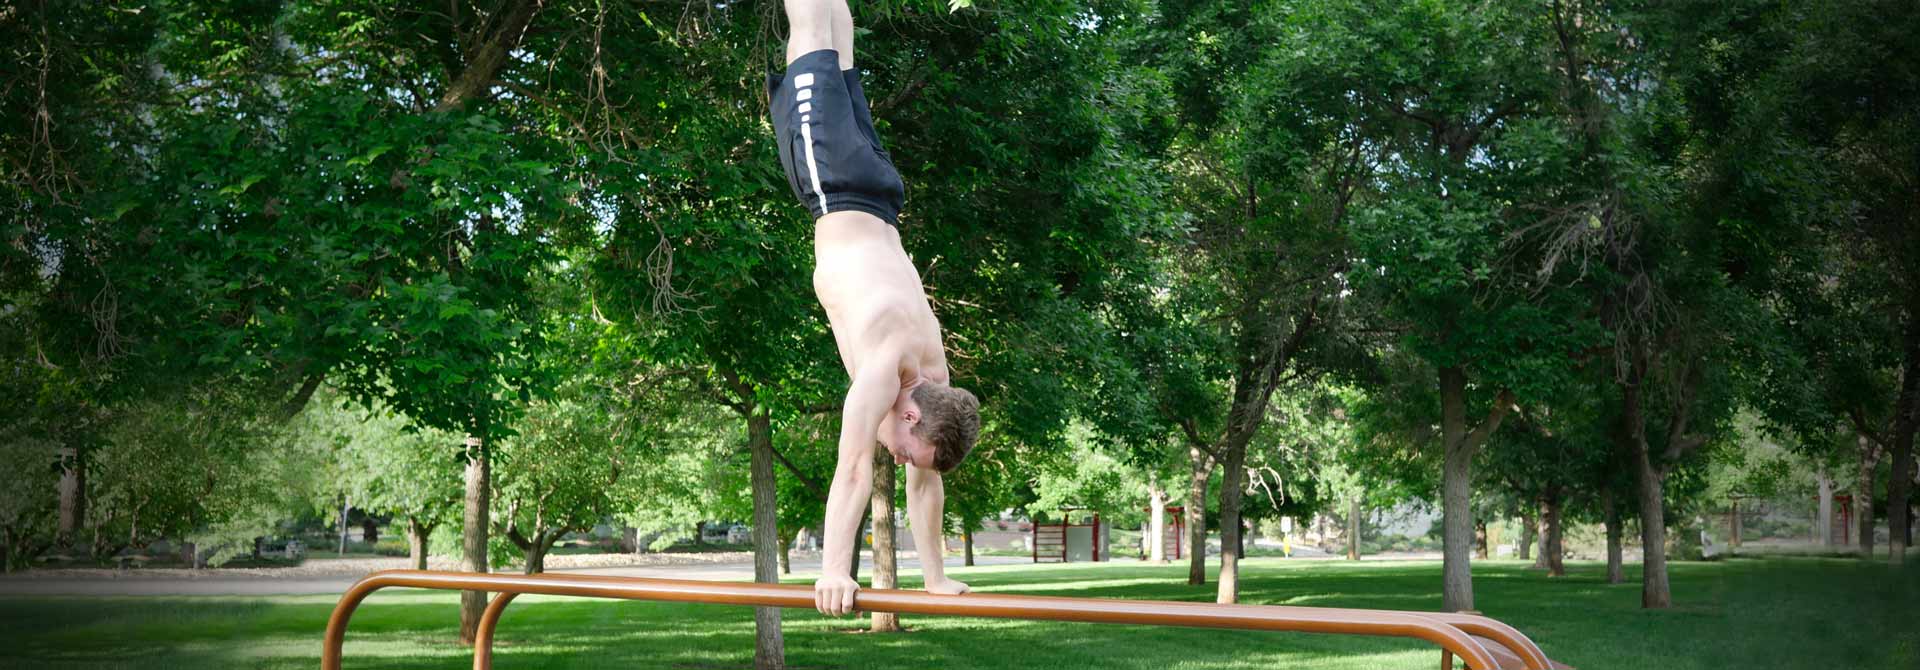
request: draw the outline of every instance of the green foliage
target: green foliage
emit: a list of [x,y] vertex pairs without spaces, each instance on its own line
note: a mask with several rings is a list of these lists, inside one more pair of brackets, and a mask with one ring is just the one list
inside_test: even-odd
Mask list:
[[161,538],[185,539],[203,544],[202,553],[216,563],[237,553],[251,550],[253,536],[270,534],[276,522],[298,513],[301,500],[284,495],[288,487],[314,475],[311,463],[288,459],[263,446],[277,442],[277,428],[264,419],[262,409],[246,399],[218,392],[204,392],[166,402],[154,400],[123,408],[103,436],[103,443],[90,458],[85,499],[87,531],[95,558],[108,558],[124,548],[142,548]]
[[1032,518],[1053,517],[1064,508],[1082,508],[1101,514],[1104,522],[1116,526],[1138,526],[1143,516],[1143,501],[1148,499],[1148,473],[1093,448],[1091,429],[1081,426],[1070,430],[1068,436],[1071,451],[1062,459],[1050,463],[1053,467],[1038,469],[1033,486],[1037,499],[1024,505],[1027,515]]
[[[1391,1],[890,0],[858,6],[859,61],[882,137],[909,185],[902,233],[946,332],[955,381],[980,393],[986,433],[967,466],[949,476],[949,522],[966,529],[1011,508],[1086,504],[1124,516],[1145,505],[1147,483],[1184,480],[1186,446],[1244,448],[1245,516],[1304,515],[1357,495],[1373,506],[1431,497],[1439,487],[1437,375],[1459,370],[1468,417],[1485,416],[1505,390],[1520,406],[1478,462],[1483,504],[1510,507],[1562,486],[1579,517],[1604,493],[1629,498],[1620,444],[1644,436],[1677,519],[1733,491],[1801,487],[1791,463],[1856,464],[1860,444],[1893,443],[1903,337],[1915,331],[1920,244],[1910,202],[1920,157],[1914,12],[1897,2],[1552,3]],[[72,531],[96,555],[168,537],[233,552],[288,518],[352,506],[427,521],[443,519],[459,493],[459,439],[478,435],[497,448],[495,525],[527,537],[617,518],[673,542],[700,521],[751,517],[744,418],[768,417],[778,469],[778,533],[819,520],[845,377],[810,287],[809,224],[787,193],[767,138],[763,75],[779,61],[779,6],[542,2],[502,65],[463,90],[463,75],[516,3],[330,2],[315,3],[39,3],[0,11],[0,170],[0,525],[13,566],[54,540],[61,467],[86,475],[84,527]]]
[[335,512],[342,495],[355,508],[392,516],[401,528],[410,519],[432,526],[447,521],[460,503],[463,486],[462,469],[457,461],[462,435],[448,431],[415,428],[407,418],[381,406],[371,410],[352,405],[337,392],[328,389],[288,428],[292,441],[286,452],[289,460],[303,456],[316,462],[305,466],[328,474],[302,483],[299,491],[316,511]]

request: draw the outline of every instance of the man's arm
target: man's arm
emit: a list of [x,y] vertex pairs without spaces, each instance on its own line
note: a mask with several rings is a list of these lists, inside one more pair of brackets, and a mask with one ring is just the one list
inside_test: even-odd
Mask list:
[[835,474],[830,486],[824,523],[823,574],[815,586],[816,606],[823,614],[835,615],[850,613],[858,586],[849,575],[862,519],[870,496],[876,430],[899,392],[898,352],[876,352],[863,361],[845,398]]
[[926,591],[931,593],[944,594],[957,594],[969,592],[966,584],[947,578],[944,574],[944,484],[942,474],[936,470],[909,465],[907,469],[907,498],[908,514],[922,569]]

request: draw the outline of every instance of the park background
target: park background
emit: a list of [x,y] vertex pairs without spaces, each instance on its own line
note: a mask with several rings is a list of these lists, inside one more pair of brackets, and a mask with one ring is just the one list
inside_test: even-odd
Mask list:
[[[1898,0],[1668,2],[1308,0],[887,0],[854,6],[859,60],[880,134],[909,185],[902,235],[946,331],[954,378],[984,399],[982,444],[947,483],[954,560],[958,577],[988,591],[1484,612],[1527,630],[1553,657],[1583,668],[1914,667],[1920,652],[1910,545],[1920,338],[1920,11]],[[404,564],[504,570],[750,562],[758,580],[775,581],[821,514],[844,376],[808,284],[810,228],[781,177],[765,115],[765,74],[777,68],[785,26],[778,2],[167,2],[22,0],[0,6],[0,167],[0,556],[0,659],[26,667],[309,666],[337,583],[297,580]],[[529,667],[1424,667],[1432,658],[1393,642],[910,617],[904,635],[841,635],[900,624],[786,612],[785,637],[744,610],[527,599],[503,628],[501,663]],[[462,666],[480,600],[403,593],[367,605],[348,652],[388,667]],[[1034,566],[1017,529],[1095,511],[1116,531],[1108,562]],[[1130,543],[1162,504],[1182,507],[1176,564]],[[879,523],[863,576],[913,586],[912,562]],[[895,469],[879,467],[873,519],[896,516]],[[1402,561],[1305,560],[1349,549]],[[1382,533],[1405,516],[1436,519],[1425,529]]]

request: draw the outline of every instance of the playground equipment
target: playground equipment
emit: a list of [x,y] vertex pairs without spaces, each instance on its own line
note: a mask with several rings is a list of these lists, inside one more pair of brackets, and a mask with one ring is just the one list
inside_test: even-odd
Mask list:
[[[1377,610],[980,594],[952,596],[888,589],[860,590],[854,609],[871,612],[1146,625],[1158,625],[1398,637],[1424,640],[1442,647],[1442,670],[1451,670],[1456,655],[1472,670],[1549,670],[1568,667],[1551,662],[1524,634],[1498,621],[1477,615]],[[518,594],[534,594],[807,609],[813,609],[813,589],[804,585],[791,585],[557,574],[518,575],[398,570],[371,574],[347,589],[331,615],[324,640],[322,670],[340,670],[346,628],[355,609],[369,594],[386,587],[495,592],[479,623],[474,648],[474,669],[491,668],[493,635],[501,615]]]
[[[1108,539],[1099,514],[1080,507],[1065,507],[1057,512],[1058,521],[1050,523],[1032,522],[1031,541],[1033,563],[1101,561],[1111,552],[1104,551]],[[1078,524],[1072,520],[1077,516],[1082,520]]]
[[[1185,526],[1184,506],[1166,506],[1164,510],[1164,521],[1160,540],[1164,558],[1170,561],[1184,560],[1187,541]],[[1152,514],[1151,507],[1141,510]],[[1142,538],[1147,542],[1154,541],[1149,538]]]

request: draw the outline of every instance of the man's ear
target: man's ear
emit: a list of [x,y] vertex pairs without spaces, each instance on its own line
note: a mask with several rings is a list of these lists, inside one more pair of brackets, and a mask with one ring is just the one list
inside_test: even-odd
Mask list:
[[899,415],[901,421],[909,425],[916,425],[920,419],[920,412],[917,406],[913,406],[902,410]]

